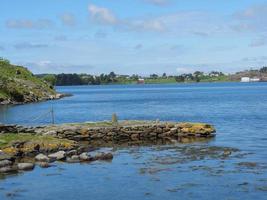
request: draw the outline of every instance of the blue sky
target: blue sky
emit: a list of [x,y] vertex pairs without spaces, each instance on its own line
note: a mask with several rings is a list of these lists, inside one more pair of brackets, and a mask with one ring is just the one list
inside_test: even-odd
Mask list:
[[155,73],[179,74],[192,72],[196,70],[206,71],[217,70],[225,72],[233,72],[245,69],[263,67],[267,62],[267,1],[259,0],[150,0],[49,0],[42,1],[32,0],[2,0],[0,7],[0,57],[8,58],[13,63],[26,66],[35,73],[85,73],[98,74],[113,71],[120,74],[131,74],[136,73],[144,75]]

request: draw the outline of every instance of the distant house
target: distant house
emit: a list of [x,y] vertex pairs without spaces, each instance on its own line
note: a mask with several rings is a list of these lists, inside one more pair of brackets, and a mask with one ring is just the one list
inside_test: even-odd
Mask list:
[[241,80],[241,82],[259,82],[260,80],[260,78],[254,77],[255,78],[246,77],[242,77]]
[[261,80],[259,78],[255,77],[253,78],[252,79],[251,77],[250,82],[259,82]]
[[138,84],[145,84],[145,80],[141,78],[140,77],[137,81]]
[[250,78],[248,77],[242,77],[241,80],[241,82],[250,82]]

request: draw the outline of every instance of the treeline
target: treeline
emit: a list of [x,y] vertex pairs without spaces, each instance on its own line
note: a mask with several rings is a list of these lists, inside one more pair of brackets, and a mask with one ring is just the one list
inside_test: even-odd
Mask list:
[[267,75],[267,67],[262,67],[261,69],[255,70],[247,70],[243,72],[238,72],[235,74],[227,75],[222,72],[216,71],[212,71],[209,73],[205,73],[200,71],[196,71],[193,73],[187,73],[179,75],[168,75],[164,72],[162,75],[154,74],[144,77],[140,76],[136,74],[130,75],[119,75],[112,72],[108,74],[102,74],[97,76],[88,74],[63,74],[65,73],[55,75],[51,74],[47,74],[37,75],[52,85],[62,86],[71,85],[92,85],[115,84],[124,84],[137,83],[139,79],[143,79],[145,83],[173,83],[177,82],[181,83],[186,82],[206,82],[229,81],[239,81],[241,76],[246,76],[244,75],[253,76],[257,76],[260,74]]
[[216,71],[213,71],[207,74],[204,74],[206,73],[199,71],[197,71],[193,73],[188,73],[177,76],[175,76],[175,80],[178,82],[199,82],[205,80],[219,80],[223,78],[226,78],[226,75],[224,73]]
[[64,73],[56,75],[50,74],[46,74],[38,75],[46,81],[53,85],[61,86],[70,85],[95,85],[110,84],[130,82],[135,82],[139,79],[138,75],[127,76],[129,75],[117,75],[113,72],[108,73],[110,74],[102,74],[98,76],[87,74],[64,74]]

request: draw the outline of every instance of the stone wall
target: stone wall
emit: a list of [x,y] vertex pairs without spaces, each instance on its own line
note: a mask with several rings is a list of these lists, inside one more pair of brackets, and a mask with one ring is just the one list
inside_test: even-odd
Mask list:
[[208,124],[196,123],[178,123],[163,122],[159,123],[154,123],[125,126],[120,125],[104,127],[91,127],[86,124],[72,125],[44,126],[46,127],[33,127],[11,126],[0,126],[0,132],[11,132],[15,133],[20,132],[50,135],[61,138],[64,138],[76,141],[85,141],[95,143],[103,144],[111,142],[114,143],[122,143],[144,141],[171,140],[179,140],[183,138],[206,138],[213,137],[215,132],[214,127]]

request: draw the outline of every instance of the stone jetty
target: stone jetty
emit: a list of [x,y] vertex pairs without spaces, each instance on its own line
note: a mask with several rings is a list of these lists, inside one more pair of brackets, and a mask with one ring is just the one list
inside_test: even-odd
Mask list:
[[92,162],[98,160],[112,160],[113,156],[111,152],[94,152],[98,147],[113,147],[119,145],[163,144],[177,142],[188,142],[200,139],[210,138],[215,136],[215,129],[212,125],[201,123],[184,123],[170,122],[148,121],[120,121],[118,122],[92,122],[76,124],[69,124],[53,125],[33,127],[27,127],[15,125],[0,125],[0,173],[7,173],[16,171],[33,170],[36,164],[42,167],[49,167],[50,163],[56,161],[73,163],[78,162]]

